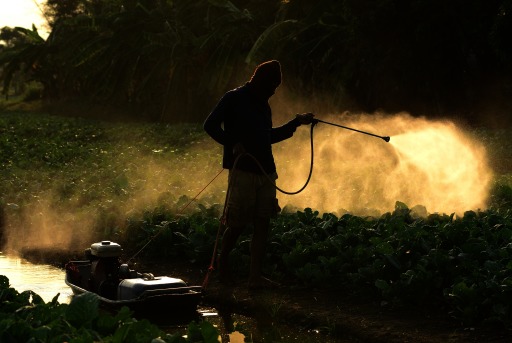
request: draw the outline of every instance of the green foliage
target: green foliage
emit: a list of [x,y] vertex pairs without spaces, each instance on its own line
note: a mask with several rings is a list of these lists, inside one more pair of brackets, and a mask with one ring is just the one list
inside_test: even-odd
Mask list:
[[[182,122],[191,121],[190,113],[198,113],[193,120],[202,120],[221,91],[237,76],[234,72],[240,70],[240,48],[249,49],[254,35],[253,17],[248,9],[241,9],[229,1],[132,1],[128,2],[112,1],[78,1],[71,2],[48,1],[47,14],[51,19],[51,32],[44,44],[29,44],[30,51],[38,52],[28,56],[24,53],[26,44],[13,44],[0,53],[0,65],[7,63],[8,71],[21,65],[36,65],[46,71],[32,76],[44,85],[46,98],[56,101],[62,99],[77,98],[135,109],[139,116],[147,120]],[[6,89],[10,86],[10,72],[4,80]]]
[[45,58],[47,53],[44,39],[38,33],[34,25],[31,30],[25,28],[17,27],[13,29],[13,33],[14,37],[11,42],[12,46],[8,46],[7,48],[0,50],[0,64],[3,70],[2,76],[3,80],[3,87],[2,94],[8,96],[11,83],[17,72],[21,71],[28,75],[29,80],[33,79],[44,82],[50,81],[42,76],[45,75],[45,64],[40,62]]
[[[223,202],[209,196],[193,202],[190,196],[164,193],[146,206],[135,207],[131,203],[143,189],[144,181],[162,172],[157,169],[142,177],[132,173],[147,164],[161,162],[172,166],[172,176],[186,175],[186,180],[169,180],[162,188],[182,191],[176,184],[186,183],[199,190],[206,184],[190,176],[194,170],[204,171],[219,168],[219,152],[205,143],[201,128],[193,125],[178,126],[117,124],[74,119],[4,112],[0,117],[0,153],[2,157],[0,172],[0,204],[11,220],[31,210],[33,199],[39,205],[48,193],[57,194],[48,207],[65,219],[67,229],[94,231],[93,241],[111,239],[121,244],[126,252],[135,253],[141,250],[139,258],[191,262],[205,269],[210,261],[220,223]],[[396,305],[430,306],[438,304],[466,323],[494,322],[512,328],[512,211],[510,199],[510,174],[496,177],[496,187],[491,195],[492,206],[487,210],[468,211],[462,215],[435,213],[421,218],[404,203],[398,202],[392,212],[370,217],[361,217],[348,213],[339,217],[309,208],[297,211],[285,211],[273,220],[265,264],[266,272],[283,283],[299,287],[332,288],[358,296],[364,296]],[[8,317],[0,322],[0,332],[22,335],[26,332],[40,336],[55,334],[45,327],[74,328],[72,333],[93,341],[98,336],[132,337],[135,331],[154,333],[151,328],[143,328],[130,321],[124,312],[114,321],[95,311],[95,298],[78,298],[68,307],[57,303],[57,298],[47,305],[33,292],[19,293],[8,287],[8,279],[0,278],[0,310],[22,316],[24,320]],[[238,273],[247,273],[250,253],[250,229],[241,238],[233,253]],[[497,147],[509,144],[508,135],[494,137],[480,131],[485,145]],[[101,210],[93,226],[72,226],[82,214],[90,220],[95,209]],[[490,160],[499,162],[509,157],[507,149],[494,149]],[[29,330],[30,320],[35,312],[47,319]],[[68,205],[73,207],[73,216],[67,218]],[[133,326],[120,329],[117,322]],[[23,232],[24,226],[20,225],[17,230]],[[198,162],[199,155],[207,157]],[[80,250],[84,241],[78,240]]]
[[219,225],[220,210],[219,205],[214,205],[208,208],[201,204],[198,211],[193,212],[186,216],[175,217],[172,210],[160,208],[153,211],[146,211],[142,220],[128,220],[128,224],[120,238],[124,243],[125,248],[137,251],[151,241],[151,247],[144,250],[140,255],[146,258],[153,258],[173,260],[177,259],[185,259],[192,262],[206,265],[211,257],[211,252]]
[[9,287],[9,281],[6,276],[0,275],[0,341],[5,342],[100,342],[121,343],[157,342],[178,343],[196,342],[217,343],[219,334],[210,322],[189,323],[187,339],[178,333],[170,334],[164,332],[153,324],[146,320],[137,320],[132,318],[132,314],[127,307],[123,307],[117,314],[104,313],[99,310],[99,301],[97,296],[91,293],[75,296],[69,304],[59,304],[57,300],[58,294],[50,303],[46,303],[36,294],[31,291],[19,293],[14,289]]
[[[500,109],[496,115],[510,111],[511,62],[510,37],[510,2],[505,0],[437,1],[416,0],[405,2],[378,0],[363,2],[350,0],[292,1],[248,1],[208,0],[188,1],[108,0],[92,1],[84,0],[62,1],[48,0],[45,14],[50,20],[51,32],[47,40],[41,40],[34,29],[15,28],[27,39],[14,39],[10,28],[2,29],[1,36],[9,41],[0,52],[0,65],[5,67],[4,90],[8,89],[15,71],[21,69],[43,85],[45,98],[53,101],[75,98],[134,109],[140,117],[153,120],[178,122],[203,120],[206,113],[222,93],[247,79],[254,65],[268,59],[281,59],[286,82],[297,98],[317,95],[328,99],[321,110],[361,110],[408,111],[415,114],[465,113],[471,120],[489,100]],[[486,96],[488,87],[497,87],[491,98]]]
[[[326,213],[321,215],[312,209],[279,215],[273,222],[269,247],[266,257],[265,269],[276,279],[298,287],[333,288],[359,296],[368,296],[397,305],[431,306],[435,304],[449,308],[452,315],[469,324],[496,322],[508,326],[512,325],[512,313],[509,305],[512,295],[512,212],[500,213],[493,210],[467,212],[461,217],[442,214],[431,214],[425,218],[413,218],[409,209],[402,203],[398,203],[394,212],[385,214],[378,218],[364,218],[348,214],[339,217]],[[143,244],[157,232],[160,236],[153,242],[151,251],[144,251],[145,256],[155,258],[187,259],[205,267],[212,251],[218,225],[218,213],[202,211],[171,222],[156,212],[131,230],[132,234],[138,233],[139,244]],[[237,261],[236,270],[242,274],[247,271],[250,252],[248,232],[243,235],[233,254]]]
[[360,295],[378,291],[383,299],[396,303],[422,305],[445,303],[452,306],[453,314],[469,322],[492,320],[510,325],[511,313],[507,302],[512,296],[510,285],[512,274],[512,252],[510,242],[512,238],[512,217],[509,211],[503,215],[491,210],[479,212],[468,211],[461,217],[433,214],[423,219],[413,219],[404,204],[397,204],[397,209],[376,219],[370,218],[366,219],[345,215],[338,219],[329,213],[312,220],[310,210],[292,215],[282,215],[276,220],[273,240],[280,242],[279,251],[272,252],[283,257],[283,269],[290,272],[305,285],[319,287],[340,287],[357,291]]

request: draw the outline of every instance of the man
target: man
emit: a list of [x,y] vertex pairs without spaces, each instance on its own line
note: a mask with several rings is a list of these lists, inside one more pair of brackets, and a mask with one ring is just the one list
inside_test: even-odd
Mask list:
[[251,244],[251,257],[249,281],[249,288],[259,288],[273,286],[275,283],[263,277],[261,270],[270,223],[270,218],[276,214],[277,204],[275,182],[277,175],[271,145],[291,137],[299,125],[312,123],[314,115],[310,113],[300,114],[284,125],[276,128],[272,128],[272,113],[268,101],[281,82],[281,69],[279,61],[271,60],[258,65],[248,82],[224,95],[205,121],[204,129],[213,139],[224,146],[223,155],[223,167],[229,170],[229,181],[225,218],[227,227],[222,238],[221,250],[218,260],[219,280],[224,283],[232,283],[229,260],[229,255],[246,225],[252,222],[254,229]]

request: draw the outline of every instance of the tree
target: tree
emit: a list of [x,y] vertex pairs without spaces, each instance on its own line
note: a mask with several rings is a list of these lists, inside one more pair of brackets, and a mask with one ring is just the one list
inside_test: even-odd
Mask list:
[[58,85],[58,91],[54,96],[63,97],[74,96],[89,97],[97,101],[106,101],[116,104],[130,104],[140,110],[143,116],[156,120],[187,120],[190,112],[205,111],[212,104],[208,101],[197,101],[198,95],[211,100],[211,94],[226,87],[245,53],[253,43],[247,38],[254,34],[252,14],[247,10],[239,8],[229,1],[165,1],[147,0],[143,1],[123,1],[121,7],[115,7],[116,1],[102,2],[104,6],[92,6],[86,1],[67,11],[65,16],[55,18],[48,43],[60,66],[55,79]]
[[[29,80],[43,81],[47,77],[44,59],[46,54],[45,40],[39,34],[34,25],[31,30],[19,27],[13,28],[2,28],[0,35],[6,44],[0,51],[0,64],[2,68],[3,87],[2,94],[8,97],[10,87],[13,80],[19,73],[23,73]],[[18,83],[15,87],[19,87]]]
[[[303,0],[291,0],[282,3],[279,12],[279,20],[262,33],[248,57],[272,55],[284,61],[293,74],[300,78],[296,84],[304,88],[303,93],[310,94],[316,90],[326,92],[330,98],[343,100],[346,94],[358,104],[360,109],[371,112],[381,109],[389,112],[405,110],[417,114],[440,114],[471,111],[475,101],[485,90],[484,84],[505,77],[501,73],[510,59],[506,52],[511,44],[505,42],[510,36],[510,0],[476,0],[468,1],[416,0],[412,1],[390,0],[343,0],[339,1],[323,0],[314,3]],[[501,63],[498,57],[502,52]]]
[[[96,103],[108,103],[114,106],[128,106],[147,119],[167,121],[201,121],[215,100],[229,88],[239,84],[240,78],[247,75],[255,64],[268,59],[279,59],[285,67],[283,71],[294,96],[322,96],[329,101],[331,110],[408,111],[414,114],[440,115],[461,112],[472,115],[482,108],[485,98],[494,94],[503,94],[495,102],[506,107],[510,96],[512,52],[508,41],[511,33],[511,0],[366,0],[319,0],[315,2],[304,0],[196,0],[74,0],[66,1],[48,0],[46,10],[52,30],[46,42],[34,40],[23,42],[13,38],[1,54],[3,63],[10,63],[6,70],[22,66],[20,56],[28,62],[37,56],[37,64],[23,64],[45,85],[45,95],[52,99],[80,98]],[[4,88],[10,81],[4,78]]]

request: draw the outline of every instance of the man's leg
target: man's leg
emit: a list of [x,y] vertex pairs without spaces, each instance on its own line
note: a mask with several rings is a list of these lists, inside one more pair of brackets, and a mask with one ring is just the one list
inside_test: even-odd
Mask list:
[[241,226],[239,227],[228,227],[225,231],[222,238],[221,247],[221,251],[219,255],[218,262],[219,277],[221,282],[226,283],[233,283],[230,266],[229,260],[229,256],[231,252],[235,246],[237,241],[239,237],[243,231],[243,227]]
[[[259,186],[257,191],[256,216],[254,223],[254,229],[251,244],[251,262],[249,280],[249,287],[253,288],[270,287],[278,285],[262,276],[262,266],[265,255],[270,228],[270,218],[274,216],[276,212],[276,189],[274,183],[270,183],[266,176],[261,175],[257,181]],[[277,179],[277,174],[269,175],[273,180]]]
[[251,244],[251,260],[249,282],[249,286],[260,287],[264,283],[268,283],[268,281],[262,277],[262,265],[266,250],[267,241],[269,232],[270,222],[270,218],[266,218],[260,217],[255,220],[254,226],[254,230],[252,239]]

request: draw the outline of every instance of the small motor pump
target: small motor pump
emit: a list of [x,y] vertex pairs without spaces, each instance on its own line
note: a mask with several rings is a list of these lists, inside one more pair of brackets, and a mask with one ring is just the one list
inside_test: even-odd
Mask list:
[[90,249],[86,249],[85,253],[87,258],[91,261],[91,276],[89,282],[90,289],[101,296],[111,299],[115,299],[117,295],[117,288],[119,281],[120,256],[122,252],[122,248],[119,244],[109,241],[103,241],[101,242],[92,244]]

